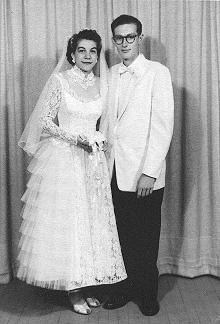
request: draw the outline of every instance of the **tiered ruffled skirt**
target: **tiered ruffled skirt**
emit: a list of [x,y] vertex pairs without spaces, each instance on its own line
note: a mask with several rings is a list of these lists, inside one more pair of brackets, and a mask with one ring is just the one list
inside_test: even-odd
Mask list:
[[43,140],[28,169],[32,174],[27,186],[27,190],[22,198],[25,204],[22,213],[23,220],[21,228],[20,252],[18,256],[19,266],[17,276],[28,283],[47,288],[69,290],[94,285],[115,283],[126,278],[126,274],[120,248],[111,195],[107,165],[103,152],[89,154],[78,148],[55,139]]

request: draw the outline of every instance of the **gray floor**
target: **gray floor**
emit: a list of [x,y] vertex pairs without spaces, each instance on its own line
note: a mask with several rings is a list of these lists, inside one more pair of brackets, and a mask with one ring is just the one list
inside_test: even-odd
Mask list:
[[7,285],[0,285],[0,324],[27,324],[44,324],[76,324],[80,323],[97,324],[136,324],[140,323],[163,324],[191,324],[220,324],[220,279],[209,276],[203,276],[192,279],[169,275],[162,275],[159,281],[159,297],[161,308],[160,312],[154,317],[144,317],[140,312],[136,304],[130,302],[124,307],[120,309],[112,311],[108,311],[101,308],[94,309],[90,316],[83,316],[73,313],[70,308],[65,294],[61,292],[50,291],[26,285],[26,284],[16,280]]

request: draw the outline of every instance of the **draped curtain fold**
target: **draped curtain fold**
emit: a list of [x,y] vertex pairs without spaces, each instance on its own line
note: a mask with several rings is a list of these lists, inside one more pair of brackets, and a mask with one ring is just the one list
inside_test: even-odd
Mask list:
[[27,160],[17,143],[26,122],[46,81],[56,64],[67,37],[83,28],[96,29],[102,37],[107,59],[110,66],[120,60],[112,46],[110,25],[112,20],[122,13],[134,15],[142,21],[144,37],[141,50],[147,58],[161,62],[170,69],[173,83],[175,104],[175,121],[174,134],[167,160],[167,178],[163,208],[161,237],[158,264],[161,273],[173,273],[191,277],[206,274],[220,276],[220,156],[219,147],[220,66],[220,3],[215,1],[101,0],[2,0],[0,6],[0,38],[1,42],[0,55],[0,98],[1,102],[0,113],[0,283],[8,282],[16,270],[16,257],[18,250],[21,204],[20,200],[27,180]]

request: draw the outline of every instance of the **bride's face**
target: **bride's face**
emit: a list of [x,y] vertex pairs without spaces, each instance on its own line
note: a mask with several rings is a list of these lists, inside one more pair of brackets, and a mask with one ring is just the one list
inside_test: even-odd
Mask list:
[[90,73],[97,62],[98,58],[96,41],[83,39],[79,41],[75,52],[72,56],[75,62],[76,66],[82,70],[85,74],[89,74]]

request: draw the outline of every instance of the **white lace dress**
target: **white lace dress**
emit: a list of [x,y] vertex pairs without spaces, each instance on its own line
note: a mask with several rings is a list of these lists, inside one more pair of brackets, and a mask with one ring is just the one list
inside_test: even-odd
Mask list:
[[[97,93],[97,81],[91,72],[87,80],[79,69],[73,67],[71,70],[55,75],[51,82],[44,114],[39,122],[43,123],[44,134],[48,134],[42,140],[37,151],[28,168],[31,173],[31,177],[27,185],[27,189],[22,199],[25,204],[22,212],[21,239],[19,244],[20,252],[18,256],[19,266],[17,276],[28,283],[48,288],[63,290],[70,290],[86,286],[117,283],[127,277],[121,253],[111,195],[108,171],[105,157],[103,151],[97,150],[90,154],[75,145],[71,145],[70,141],[79,134],[87,136],[91,143],[103,140],[102,135],[96,131],[96,123],[102,112],[101,100]],[[58,127],[53,121],[56,116],[60,125]]]

